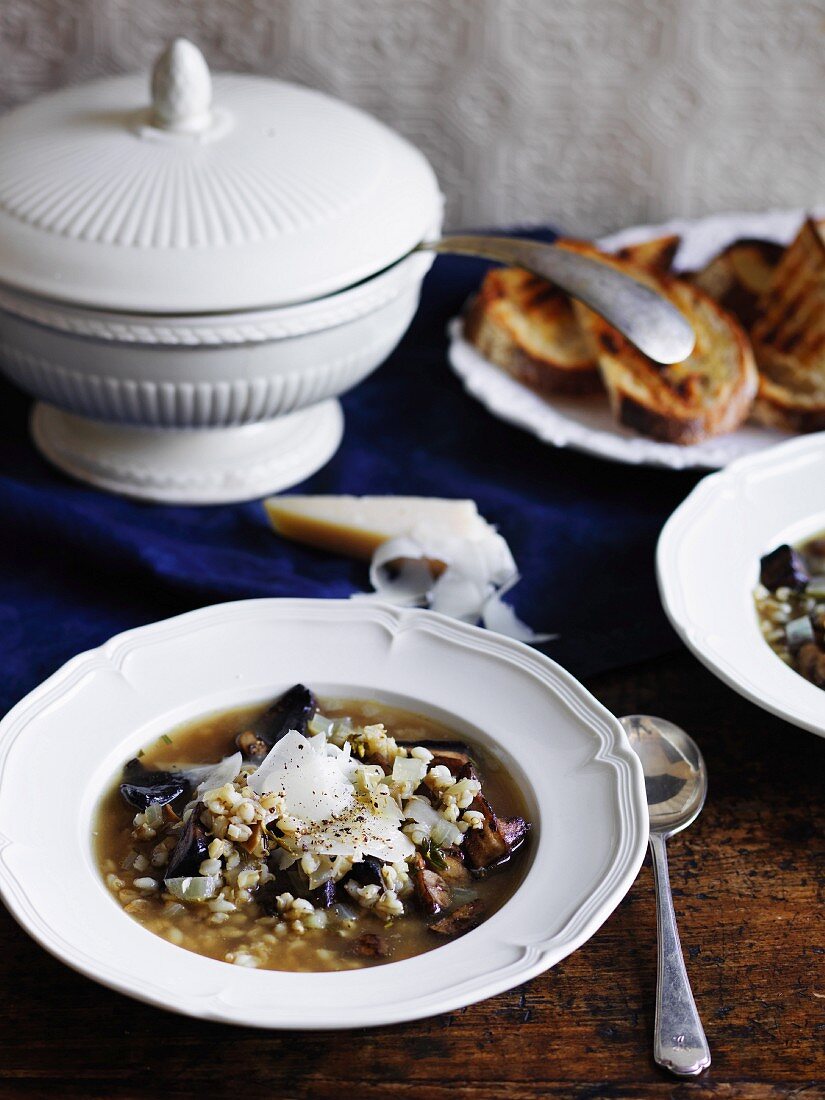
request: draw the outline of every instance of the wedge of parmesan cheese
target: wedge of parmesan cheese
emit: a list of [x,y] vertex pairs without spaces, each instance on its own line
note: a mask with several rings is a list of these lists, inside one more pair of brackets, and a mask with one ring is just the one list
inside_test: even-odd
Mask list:
[[277,496],[266,499],[264,504],[273,529],[285,538],[354,558],[370,560],[378,547],[389,540],[404,535],[430,535],[475,541],[488,538],[494,530],[479,514],[474,501],[402,496],[319,496]]

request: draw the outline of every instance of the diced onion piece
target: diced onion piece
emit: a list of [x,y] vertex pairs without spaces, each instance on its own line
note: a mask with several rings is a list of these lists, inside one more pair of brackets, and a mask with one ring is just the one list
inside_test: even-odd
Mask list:
[[428,800],[419,796],[413,796],[404,803],[403,811],[405,819],[411,820],[424,826],[429,830],[435,819],[440,816]]
[[209,900],[217,893],[221,884],[221,876],[217,875],[209,876],[191,876],[167,879],[164,884],[166,890],[181,901],[194,902]]
[[310,890],[316,889],[330,879],[333,875],[333,862],[331,858],[322,855],[319,860],[319,867],[309,875],[308,884]]
[[326,755],[327,741],[325,735],[322,733],[318,733],[308,738],[308,742],[312,749],[321,755]]
[[356,766],[354,774],[354,779],[360,790],[371,794],[375,792],[379,784],[383,782],[386,778],[383,768],[379,765],[365,765],[361,764]]
[[285,870],[294,864],[301,856],[291,854],[286,849],[279,847],[275,847],[271,852],[268,860],[270,864],[274,864],[277,870]]
[[308,732],[314,735],[322,734],[326,738],[330,737],[336,720],[324,716],[317,711],[307,725]]
[[350,907],[340,902],[337,902],[330,908],[341,921],[349,921],[357,919],[357,913]]
[[164,820],[163,809],[158,803],[151,803],[145,811],[145,817],[146,825],[153,829],[157,829],[162,825]]
[[462,843],[463,835],[456,825],[446,820],[430,803],[427,799],[415,795],[405,803],[404,810],[405,817],[426,827],[429,831],[431,839],[438,847]]
[[420,784],[427,772],[427,763],[416,758],[396,756],[393,764],[392,779],[398,782],[410,782],[414,788]]
[[349,717],[335,719],[329,738],[330,743],[338,747],[343,747],[348,743],[347,740],[353,732],[353,723]]
[[439,815],[439,821],[431,826],[430,831],[430,840],[438,847],[448,847],[462,843],[463,835],[461,831],[456,825]]
[[821,599],[825,598],[825,575],[820,575],[811,576],[805,588],[805,594],[815,599]]
[[207,772],[201,779],[197,788],[198,795],[214,790],[232,782],[239,774],[243,761],[242,753],[239,751],[234,754],[225,758]]
[[808,616],[804,616],[787,622],[786,629],[786,637],[789,648],[793,649],[797,649],[806,644],[815,640],[815,634],[813,626]]

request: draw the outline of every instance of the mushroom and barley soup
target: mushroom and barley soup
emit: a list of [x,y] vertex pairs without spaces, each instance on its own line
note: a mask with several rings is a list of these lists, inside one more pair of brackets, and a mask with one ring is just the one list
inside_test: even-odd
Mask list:
[[754,595],[761,630],[767,642],[783,661],[818,687],[825,688],[825,533],[821,533],[802,542],[795,547],[785,544],[779,546],[760,560],[760,580]]
[[319,705],[310,690],[298,684],[269,706],[230,711],[174,730],[128,762],[99,807],[95,827],[96,850],[104,882],[125,911],[147,929],[189,950],[236,965],[288,971],[337,971],[412,957],[470,931],[504,904],[521,881],[530,827],[519,791],[503,767],[491,754],[456,739],[447,729],[426,718],[372,702],[331,700]]

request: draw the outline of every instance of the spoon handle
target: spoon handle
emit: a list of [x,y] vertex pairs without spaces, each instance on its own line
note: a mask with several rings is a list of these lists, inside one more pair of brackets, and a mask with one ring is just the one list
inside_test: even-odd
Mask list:
[[418,250],[476,256],[522,267],[549,280],[592,308],[620,331],[641,351],[655,361],[664,364],[680,362],[689,356],[694,347],[695,337],[690,324],[671,302],[647,286],[604,264],[585,256],[550,244],[518,238],[464,235],[447,237],[418,244]]
[[695,1003],[685,967],[677,928],[669,879],[665,840],[661,834],[651,833],[650,845],[657,901],[658,960],[657,969],[657,994],[654,1039],[654,1058],[657,1063],[676,1075],[697,1075],[710,1065],[711,1057],[707,1041]]

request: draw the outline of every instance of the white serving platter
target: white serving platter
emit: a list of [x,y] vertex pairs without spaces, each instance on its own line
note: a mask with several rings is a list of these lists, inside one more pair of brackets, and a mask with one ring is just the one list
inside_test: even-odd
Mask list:
[[[496,368],[463,338],[462,318],[454,318],[449,325],[449,362],[468,392],[497,417],[518,426],[554,447],[568,447],[613,461],[675,469],[718,469],[741,457],[759,452],[790,437],[786,433],[748,423],[733,433],[690,446],[661,443],[638,435],[614,421],[605,394],[581,398],[557,397],[549,402]],[[806,212],[796,210],[755,213],[729,213],[697,219],[677,219],[662,224],[632,227],[602,239],[600,245],[609,250],[663,235],[679,234],[682,240],[673,265],[677,272],[697,269],[735,239],[748,236],[787,244],[795,234]]]
[[[125,633],[72,660],[14,708],[0,724],[0,895],[21,926],[47,950],[81,973],[131,997],[195,1017],[263,1028],[314,1029],[389,1024],[455,1009],[511,988],[551,967],[591,937],[629,889],[641,865],[647,838],[647,813],[641,768],[618,722],[568,672],[524,644],[427,612],[362,602],[259,599],[215,606]],[[135,750],[181,722],[228,708],[266,700],[300,679],[321,694],[369,697],[429,714],[496,752],[522,787],[534,824],[529,870],[510,902],[473,932],[423,955],[364,970],[310,974],[246,969],[194,954],[149,932],[123,913],[100,879],[92,847],[94,812],[101,794]],[[53,828],[32,828],[31,799],[48,806]]]
[[725,470],[703,479],[665,524],[657,548],[657,576],[664,609],[683,641],[713,673],[748,699],[785,720],[825,737],[825,693],[782,662],[761,635],[752,593],[758,582],[760,558],[781,543],[794,543],[825,528],[825,432],[793,439],[768,452],[740,459]]

